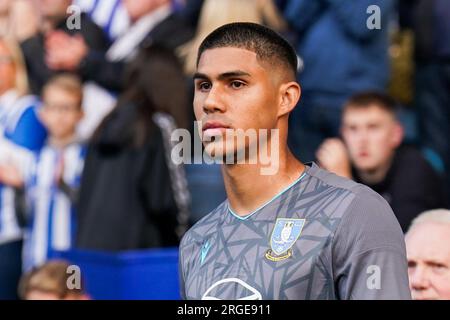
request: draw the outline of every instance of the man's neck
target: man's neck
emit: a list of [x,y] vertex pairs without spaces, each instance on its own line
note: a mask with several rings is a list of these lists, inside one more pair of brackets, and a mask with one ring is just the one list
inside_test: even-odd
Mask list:
[[69,136],[60,138],[50,137],[48,141],[48,144],[55,148],[60,149],[62,149],[66,147],[77,140],[76,135],[74,134]]
[[305,170],[305,166],[293,156],[287,148],[284,152],[280,152],[279,167],[277,172],[272,175],[261,175],[261,164],[245,164],[223,165],[222,169],[223,173],[225,186],[230,206],[236,214],[243,216],[247,215],[265,204],[299,178]]
[[360,179],[364,184],[373,185],[380,183],[385,179],[388,172],[391,167],[393,158],[392,156],[386,163],[372,170],[360,170],[356,169],[357,172]]

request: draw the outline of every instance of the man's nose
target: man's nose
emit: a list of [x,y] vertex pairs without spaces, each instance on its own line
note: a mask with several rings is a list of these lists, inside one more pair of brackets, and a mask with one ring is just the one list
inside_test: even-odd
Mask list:
[[357,146],[361,149],[366,149],[368,145],[368,136],[366,131],[364,130],[360,130],[357,135],[356,140]]
[[410,283],[413,290],[417,290],[418,291],[427,289],[429,285],[429,281],[428,272],[426,268],[427,267],[417,266],[411,274],[410,272]]
[[359,136],[360,140],[364,142],[365,144],[368,141],[369,133],[367,129],[365,128],[361,130],[360,129]]
[[224,103],[223,102],[223,96],[221,92],[219,87],[217,87],[213,86],[209,91],[203,105],[203,111],[207,114],[218,112],[224,112],[226,108]]

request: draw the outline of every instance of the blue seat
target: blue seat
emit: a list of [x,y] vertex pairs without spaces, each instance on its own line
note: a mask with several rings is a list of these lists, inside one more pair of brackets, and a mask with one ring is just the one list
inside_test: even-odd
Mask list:
[[107,300],[111,299],[126,300],[179,300],[178,253],[177,247],[167,249],[154,249],[116,253],[75,250],[54,253],[51,259],[63,259],[80,268],[82,277],[85,283],[85,291],[94,299]]

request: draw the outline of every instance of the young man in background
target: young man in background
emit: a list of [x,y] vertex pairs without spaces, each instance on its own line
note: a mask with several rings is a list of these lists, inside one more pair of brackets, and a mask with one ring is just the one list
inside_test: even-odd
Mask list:
[[368,186],[384,197],[391,206],[405,233],[414,218],[423,211],[447,206],[443,182],[428,163],[420,151],[411,146],[402,145],[404,133],[403,127],[398,119],[396,105],[391,98],[383,94],[375,92],[364,92],[351,97],[343,109],[341,129],[343,141],[337,138],[329,139],[324,142],[317,152],[317,158],[323,168],[344,177],[352,179]]

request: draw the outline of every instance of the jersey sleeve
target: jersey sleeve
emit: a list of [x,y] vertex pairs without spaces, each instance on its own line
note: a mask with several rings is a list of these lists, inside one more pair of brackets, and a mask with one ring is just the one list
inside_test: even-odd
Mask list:
[[332,246],[334,270],[335,289],[340,299],[371,300],[396,300],[411,299],[408,278],[406,252],[403,233],[397,220],[387,202],[379,195],[367,187],[359,185],[360,190],[356,192],[355,197],[348,210],[344,215],[334,237]]
[[42,124],[39,120],[36,114],[34,107],[29,107],[22,115],[18,121],[14,129],[5,133],[6,138],[19,146],[23,147],[30,150],[35,151],[39,150],[43,145],[45,141],[47,135],[46,130]]

